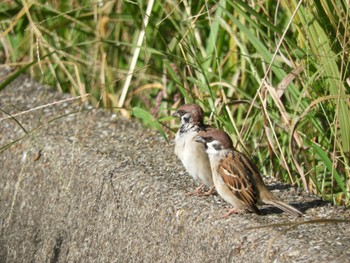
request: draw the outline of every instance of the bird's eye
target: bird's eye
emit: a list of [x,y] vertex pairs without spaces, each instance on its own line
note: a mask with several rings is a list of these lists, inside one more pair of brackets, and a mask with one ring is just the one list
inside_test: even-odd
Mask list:
[[207,143],[208,142],[212,142],[213,141],[213,137],[210,136],[206,138]]

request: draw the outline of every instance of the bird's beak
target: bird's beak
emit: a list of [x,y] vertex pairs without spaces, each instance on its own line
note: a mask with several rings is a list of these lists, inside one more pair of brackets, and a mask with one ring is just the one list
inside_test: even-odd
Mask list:
[[176,117],[180,117],[179,113],[177,112],[179,111],[175,111],[171,116]]
[[206,144],[206,142],[201,136],[197,136],[195,139],[195,141],[203,144]]

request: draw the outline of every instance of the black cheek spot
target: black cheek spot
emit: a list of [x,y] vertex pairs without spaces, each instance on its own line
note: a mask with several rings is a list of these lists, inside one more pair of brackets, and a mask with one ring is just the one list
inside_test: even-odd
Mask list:
[[190,117],[186,117],[184,116],[183,118],[184,122],[189,123],[190,121]]
[[215,150],[221,150],[222,148],[220,144],[214,144],[213,146]]

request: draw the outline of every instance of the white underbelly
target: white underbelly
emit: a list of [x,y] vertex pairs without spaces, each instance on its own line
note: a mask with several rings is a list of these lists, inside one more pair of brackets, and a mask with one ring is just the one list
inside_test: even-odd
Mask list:
[[214,184],[213,182],[211,170],[208,158],[203,145],[199,143],[194,140],[197,134],[193,132],[184,138],[177,138],[175,148],[175,152],[183,164],[187,171],[194,179],[199,181],[203,183],[208,186],[212,186]]
[[213,179],[215,187],[215,188],[218,193],[226,202],[230,204],[235,208],[239,209],[243,207],[244,205],[241,200],[238,199],[231,190],[226,184],[221,177],[222,176],[217,175],[216,177],[214,174]]

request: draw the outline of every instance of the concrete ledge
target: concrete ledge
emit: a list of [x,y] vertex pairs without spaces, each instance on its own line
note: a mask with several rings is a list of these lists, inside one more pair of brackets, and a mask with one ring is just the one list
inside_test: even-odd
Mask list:
[[[348,223],[321,222],[290,227],[293,222],[324,218],[350,219],[350,212],[322,202],[319,198],[280,184],[267,177],[268,183],[277,195],[306,212],[306,217],[294,220],[276,209],[263,207],[264,216],[252,214],[234,215],[226,219],[220,218],[227,206],[218,196],[205,197],[185,196],[186,192],[195,188],[196,184],[187,175],[173,153],[173,145],[169,145],[156,133],[143,128],[136,122],[122,119],[102,110],[94,110],[73,100],[18,116],[17,120],[22,126],[12,119],[0,120],[0,145],[4,151],[0,153],[0,182],[1,186],[0,215],[1,224],[0,251],[1,262],[350,262],[350,230]],[[34,82],[25,76],[22,76],[0,93],[0,109],[12,114],[46,104],[69,98]],[[290,223],[285,226],[271,226],[279,223]],[[0,119],[8,116],[1,112]]]

